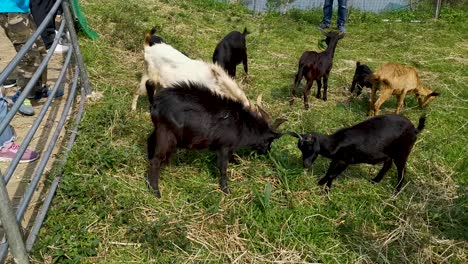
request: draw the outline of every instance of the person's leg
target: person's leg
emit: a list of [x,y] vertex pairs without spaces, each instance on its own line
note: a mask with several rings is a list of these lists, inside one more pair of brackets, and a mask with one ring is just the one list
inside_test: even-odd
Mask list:
[[[21,49],[36,29],[34,22],[30,14],[11,13],[6,15],[6,21],[1,25],[4,27],[7,37],[9,38],[17,52]],[[46,53],[45,47],[43,41],[38,38],[35,43],[22,59],[18,65],[17,70],[17,84],[21,90],[25,87],[38,67]],[[41,88],[43,84],[45,84],[47,80],[47,70],[44,71],[38,81],[37,88]]]
[[[14,132],[11,126],[7,126],[5,130],[0,135],[0,149],[11,143],[15,140]],[[0,123],[5,118],[8,112],[8,102],[6,98],[4,89],[2,86],[0,93]]]
[[338,8],[337,23],[337,27],[340,31],[345,32],[344,27],[346,23],[347,17],[347,0],[338,0]]
[[[30,5],[31,13],[37,27],[42,23],[49,12],[53,6],[55,1],[49,0],[31,0]],[[45,45],[46,51],[50,48],[54,40],[55,36],[55,16],[53,16],[51,20],[48,21],[45,30],[41,34],[42,39]]]
[[325,0],[324,3],[323,10],[323,14],[322,25],[326,25],[329,26],[331,22],[332,15],[333,9],[333,0]]

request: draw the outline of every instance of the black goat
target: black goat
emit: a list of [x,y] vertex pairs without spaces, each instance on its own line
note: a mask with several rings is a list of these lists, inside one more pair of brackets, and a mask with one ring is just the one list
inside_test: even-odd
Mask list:
[[243,64],[245,73],[248,74],[248,66],[247,55],[246,40],[245,38],[249,33],[246,27],[242,33],[238,31],[233,31],[228,34],[219,42],[214,51],[213,56],[213,63],[219,64],[222,68],[226,70],[231,77],[235,78],[236,74],[236,66],[242,62]]
[[250,110],[241,103],[215,94],[202,84],[187,82],[173,84],[154,95],[155,85],[150,79],[146,84],[148,94],[151,106],[151,118],[154,126],[154,130],[149,137],[147,143],[150,166],[148,177],[148,181],[156,196],[160,197],[158,182],[162,163],[169,161],[170,156],[177,148],[196,149],[203,149],[208,148],[217,153],[217,164],[221,174],[220,185],[222,191],[228,194],[227,177],[226,173],[228,162],[234,152],[240,148],[250,148],[263,155],[270,150],[271,143],[283,135],[275,130],[286,119],[278,119],[272,126],[264,116]]
[[372,181],[376,183],[380,181],[391,167],[393,161],[397,167],[398,175],[398,181],[396,187],[396,192],[400,191],[404,179],[405,167],[407,159],[416,140],[417,134],[424,128],[425,122],[425,116],[420,117],[418,126],[416,129],[408,119],[402,116],[393,114],[374,117],[348,128],[341,129],[331,135],[325,135],[313,132],[301,135],[295,132],[289,132],[290,135],[299,138],[298,146],[302,153],[304,167],[310,167],[319,154],[332,160],[326,174],[318,183],[320,185],[327,183],[327,187],[331,188],[332,181],[351,164],[357,164],[361,163],[372,164],[383,163],[383,167]]
[[350,92],[353,93],[357,84],[357,95],[358,97],[361,93],[363,88],[365,87],[372,88],[372,84],[368,79],[368,77],[372,75],[373,71],[366,65],[364,64],[360,64],[359,60],[357,63],[356,61],[356,68],[353,79],[352,84],[350,88]]
[[338,40],[342,39],[344,37],[344,33],[336,32],[325,32],[327,48],[325,51],[319,53],[314,51],[305,51],[299,60],[298,71],[295,77],[295,83],[292,91],[292,97],[291,104],[293,104],[297,89],[303,77],[305,77],[307,81],[307,85],[303,93],[305,110],[309,108],[308,98],[314,79],[317,83],[317,91],[316,98],[321,98],[322,79],[324,84],[323,100],[327,101],[328,78],[333,65],[333,59]]

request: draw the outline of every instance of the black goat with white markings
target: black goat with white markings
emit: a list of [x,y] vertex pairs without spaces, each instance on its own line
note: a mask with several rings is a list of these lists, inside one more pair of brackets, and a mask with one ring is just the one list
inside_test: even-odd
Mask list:
[[162,163],[168,162],[171,155],[177,148],[194,149],[209,149],[217,153],[217,165],[221,174],[220,187],[223,192],[229,193],[227,184],[228,178],[226,172],[229,160],[234,152],[241,148],[249,148],[255,150],[260,154],[266,154],[270,149],[273,141],[283,135],[275,130],[285,119],[276,120],[272,126],[264,114],[260,115],[239,102],[216,94],[203,84],[187,82],[173,84],[154,95],[155,85],[150,79],[146,84],[151,107],[151,118],[154,126],[154,130],[149,137],[147,143],[150,166],[148,177],[148,181],[156,196],[160,198],[160,192],[158,186],[160,171]]
[[390,114],[377,116],[350,127],[341,129],[330,135],[325,135],[313,132],[301,135],[295,132],[289,132],[290,135],[299,138],[298,146],[302,153],[304,167],[310,167],[317,157],[319,155],[329,158],[331,162],[326,174],[318,183],[320,185],[327,183],[327,187],[331,189],[332,181],[351,164],[359,164],[361,163],[372,164],[384,163],[382,168],[372,182],[377,183],[381,180],[391,167],[393,161],[396,165],[398,173],[398,181],[396,187],[396,192],[400,191],[404,178],[406,162],[416,140],[417,134],[425,127],[425,116],[420,117],[418,126],[416,129],[409,120],[401,115]]

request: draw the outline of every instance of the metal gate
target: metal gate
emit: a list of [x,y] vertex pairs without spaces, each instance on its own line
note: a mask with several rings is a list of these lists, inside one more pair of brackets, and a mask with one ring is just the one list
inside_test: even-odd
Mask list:
[[[67,1],[57,0],[47,16],[24,46],[8,64],[0,74],[0,84],[4,83],[27,52],[46,27],[47,22],[53,18],[60,5],[62,5],[64,18],[61,22],[53,44],[29,82],[4,119],[0,121],[0,135],[7,128],[21,105],[40,77],[43,70],[47,70],[47,66],[53,55],[55,48],[62,33],[68,31],[70,40],[70,48],[64,57],[63,64],[60,70],[56,81],[51,92],[24,138],[16,156],[9,164],[6,171],[2,171],[0,179],[0,218],[4,234],[0,247],[0,263],[4,263],[8,255],[8,249],[10,249],[13,260],[18,263],[29,263],[28,253],[32,248],[50,205],[59,182],[63,166],[76,137],[78,126],[81,120],[86,96],[91,93],[87,74],[80,51],[74,24],[74,18],[70,10],[70,6]],[[58,111],[56,105],[52,104],[55,94],[64,82],[68,82],[63,110],[55,115],[57,123],[52,130],[52,135],[47,144],[41,152],[41,156],[27,181],[27,186],[22,194],[18,205],[14,207],[7,190],[8,185],[18,166],[20,159],[41,125],[45,125],[44,118],[49,111]],[[61,152],[51,175],[52,183],[46,187],[46,194],[41,207],[35,216],[33,225],[29,230],[22,226],[22,220],[34,194],[37,190],[39,183],[43,180],[44,170],[62,132],[66,139]],[[79,103],[75,102],[79,92],[81,95]],[[66,125],[67,131],[63,130]]]

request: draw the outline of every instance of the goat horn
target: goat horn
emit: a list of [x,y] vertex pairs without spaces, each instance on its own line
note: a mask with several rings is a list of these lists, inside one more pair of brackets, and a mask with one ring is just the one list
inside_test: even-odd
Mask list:
[[292,131],[288,131],[287,133],[292,136],[298,138],[302,141],[303,139],[301,135],[296,132]]
[[271,122],[271,118],[269,114],[264,110],[262,103],[262,94],[260,94],[257,98],[257,107],[260,114],[267,122],[269,125]]

